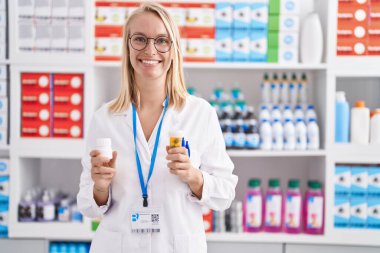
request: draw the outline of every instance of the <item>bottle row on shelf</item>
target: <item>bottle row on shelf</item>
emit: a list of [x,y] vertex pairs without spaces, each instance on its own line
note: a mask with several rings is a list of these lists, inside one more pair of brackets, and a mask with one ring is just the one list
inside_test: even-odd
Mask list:
[[21,222],[50,222],[54,221],[61,222],[83,222],[83,217],[77,207],[76,203],[75,198],[71,197],[66,194],[51,189],[47,189],[43,190],[39,188],[34,188],[29,190],[28,190],[21,200],[18,206],[18,220]]
[[364,101],[358,101],[355,103],[355,107],[350,108],[349,104],[345,97],[345,92],[339,91],[336,94],[335,121],[335,143],[342,143],[365,144],[363,145],[372,144],[380,144],[380,108],[370,112],[370,109],[366,107]]
[[276,232],[318,234],[323,234],[324,230],[324,195],[322,191],[320,182],[312,180],[308,182],[308,189],[303,198],[300,189],[300,180],[294,179],[289,181],[286,193],[282,192],[279,179],[270,179],[265,196],[261,189],[261,180],[256,178],[249,180],[249,188],[245,195],[244,202],[237,201],[233,202],[231,208],[223,212],[217,212],[204,209],[204,220],[206,232],[258,232],[262,231],[269,232]]
[[90,243],[84,242],[50,242],[49,247],[49,253],[88,253],[90,248]]

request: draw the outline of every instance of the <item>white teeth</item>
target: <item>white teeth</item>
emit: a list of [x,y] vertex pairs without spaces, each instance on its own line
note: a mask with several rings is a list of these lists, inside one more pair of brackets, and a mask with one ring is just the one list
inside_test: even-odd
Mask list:
[[141,61],[145,64],[157,64],[158,62],[159,61],[151,60],[143,60]]

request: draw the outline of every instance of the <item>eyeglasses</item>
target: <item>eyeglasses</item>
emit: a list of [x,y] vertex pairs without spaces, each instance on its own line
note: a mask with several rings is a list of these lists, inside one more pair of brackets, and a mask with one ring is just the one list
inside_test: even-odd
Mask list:
[[130,41],[130,44],[132,48],[138,51],[144,50],[147,46],[150,39],[154,40],[154,46],[158,52],[163,53],[165,53],[169,51],[171,47],[172,43],[172,42],[169,37],[164,36],[160,36],[155,38],[149,38],[144,35],[139,34],[135,34],[129,37]]

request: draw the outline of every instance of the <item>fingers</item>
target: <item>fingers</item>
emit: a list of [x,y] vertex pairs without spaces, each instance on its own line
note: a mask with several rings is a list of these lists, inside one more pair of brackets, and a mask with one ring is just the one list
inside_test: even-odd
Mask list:
[[92,150],[89,155],[92,157],[95,157],[101,154],[102,153],[98,150]]
[[168,154],[166,157],[166,159],[170,161],[187,162],[189,161],[189,157],[186,155],[178,153],[174,154]]
[[115,168],[116,166],[117,152],[118,151],[113,151],[112,155],[112,159],[110,160],[109,165],[110,167]]
[[91,162],[92,166],[102,166],[108,164],[109,160],[110,161],[109,159],[105,157],[100,155],[100,154],[99,152],[98,156],[91,157]]
[[187,155],[187,149],[184,147],[170,148],[169,146],[169,150],[167,147],[167,150],[168,154],[174,154],[179,153],[185,155]]
[[115,174],[116,171],[117,170],[111,167],[105,167],[101,166],[99,167],[94,167],[92,168],[92,172],[95,174],[113,174],[111,175]]
[[172,162],[171,162],[167,164],[168,168],[170,168],[172,170],[187,170],[191,168],[191,164],[189,163]]

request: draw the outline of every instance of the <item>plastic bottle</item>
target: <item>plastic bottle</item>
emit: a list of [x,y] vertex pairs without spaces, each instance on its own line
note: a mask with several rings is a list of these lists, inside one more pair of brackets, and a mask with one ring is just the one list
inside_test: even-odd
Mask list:
[[289,87],[287,75],[286,73],[283,73],[281,82],[280,87],[280,91],[281,103],[286,104],[289,102]]
[[230,119],[226,119],[225,121],[224,119],[225,127],[225,131],[223,133],[226,146],[227,149],[232,149],[234,145],[234,137],[231,126],[231,121]]
[[354,108],[352,108],[351,113],[351,142],[357,144],[368,144],[369,142],[369,137],[370,113],[369,109],[365,107],[365,102],[363,101],[357,101]]
[[246,232],[257,232],[262,229],[263,217],[263,198],[261,189],[260,184],[261,184],[260,179],[255,178],[249,180],[248,186],[249,188],[245,196],[244,207],[244,214],[243,218],[244,230]]
[[292,118],[294,118],[293,113],[291,109],[291,106],[289,105],[285,105],[284,108],[283,115],[282,120],[283,118],[283,123],[285,123],[286,119],[290,119],[291,121],[295,120]]
[[81,212],[79,210],[76,203],[71,206],[71,222],[83,222],[83,216]]
[[312,118],[309,121],[308,125],[307,123],[307,149],[310,150],[318,150],[320,146],[319,133],[319,128],[317,124],[316,119]]
[[297,104],[298,98],[297,85],[296,87],[297,81],[297,77],[295,73],[293,73],[292,76],[291,81],[289,85],[290,105],[295,106]]
[[244,149],[246,140],[246,136],[242,125],[238,125],[234,134],[234,148],[239,149]]
[[335,116],[335,142],[338,143],[345,143],[349,142],[349,134],[350,118],[350,114],[349,105],[345,97],[345,92],[341,91],[337,91],[336,94]]
[[298,95],[299,93],[298,99],[300,103],[306,103],[307,101],[307,77],[305,73],[302,73],[301,78],[301,80],[298,85]]
[[300,183],[298,179],[293,179],[288,181],[288,189],[286,195],[285,211],[284,224],[284,229],[286,233],[290,233],[294,234],[302,232],[301,231],[302,202],[302,198],[300,190]]
[[282,119],[282,114],[280,108],[280,106],[278,105],[274,105],[271,112],[271,117],[272,123],[276,120],[277,120],[281,121]]
[[259,118],[260,122],[263,120],[265,120],[270,121],[271,117],[269,111],[268,106],[264,105],[263,104],[260,108]]
[[305,118],[303,110],[301,105],[296,105],[295,108],[294,115],[294,119],[296,123],[297,119],[300,119],[305,120]]
[[282,150],[283,148],[283,144],[284,134],[283,127],[280,120],[279,119],[275,119],[272,128],[272,132],[273,140],[272,149],[275,150]]
[[280,87],[278,79],[278,76],[275,72],[273,75],[273,79],[271,85],[271,102],[274,104],[278,104],[280,99]]
[[246,141],[245,148],[250,149],[258,149],[260,145],[260,137],[258,129],[257,122],[255,119],[251,119],[249,122],[248,129],[246,133]]
[[373,144],[380,144],[380,109],[376,109],[374,113],[371,118],[371,123],[370,130],[371,128],[370,139],[370,143]]
[[308,189],[305,196],[304,219],[305,219],[304,224],[304,232],[308,234],[323,234],[324,228],[324,198],[323,193],[321,189],[321,184],[317,181],[308,181]]
[[306,150],[307,146],[307,130],[306,125],[305,125],[303,120],[301,119],[297,119],[295,127],[296,139],[296,144],[295,149],[298,150]]
[[282,193],[280,187],[280,183],[279,179],[269,179],[269,187],[266,195],[265,208],[265,219],[264,230],[268,232],[280,232],[282,228],[283,212],[283,206]]
[[23,222],[27,222],[34,221],[36,218],[36,204],[34,200],[33,199],[32,193],[31,191],[27,191],[25,195],[21,201],[20,202],[18,208],[18,217],[19,221]]
[[112,159],[112,154],[111,139],[109,138],[100,138],[96,139],[96,145],[95,149],[100,151],[102,156],[103,156],[109,159]]
[[296,140],[295,127],[293,122],[291,119],[287,119],[285,120],[284,131],[284,150],[294,150],[296,145]]
[[54,203],[49,195],[48,191],[45,190],[43,193],[42,198],[41,200],[37,202],[37,214],[36,212],[37,220],[40,221],[51,221],[55,220],[56,216],[56,208],[54,204]]
[[269,76],[267,72],[266,74],[265,72],[263,82],[261,84],[261,93],[262,101],[265,103],[270,103],[271,98],[270,97],[271,88],[271,84],[269,80]]
[[314,119],[317,121],[317,116],[314,106],[315,105],[309,104],[306,111],[305,118],[307,123],[309,123],[309,120],[313,118]]
[[265,150],[271,150],[272,148],[272,128],[268,120],[264,119],[261,121],[260,130],[260,138],[261,142],[260,145],[260,149]]
[[70,210],[71,199],[67,197],[62,199],[61,198],[58,210],[58,220],[60,221],[69,222],[71,217],[71,208]]

